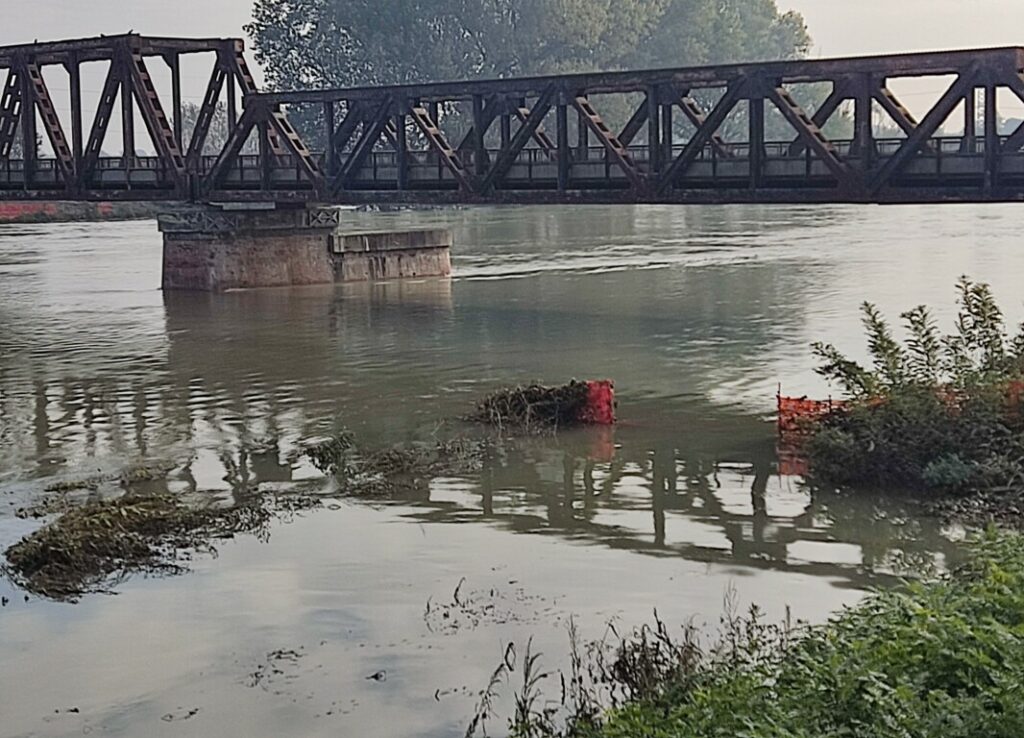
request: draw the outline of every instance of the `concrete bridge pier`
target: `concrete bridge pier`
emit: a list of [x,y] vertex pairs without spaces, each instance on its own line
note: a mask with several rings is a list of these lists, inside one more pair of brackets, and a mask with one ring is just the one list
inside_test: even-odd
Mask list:
[[212,205],[161,215],[158,221],[163,237],[163,290],[208,291],[425,277],[445,277],[451,275],[451,233],[444,229],[375,232],[344,228],[345,209],[313,206],[301,209],[243,209]]

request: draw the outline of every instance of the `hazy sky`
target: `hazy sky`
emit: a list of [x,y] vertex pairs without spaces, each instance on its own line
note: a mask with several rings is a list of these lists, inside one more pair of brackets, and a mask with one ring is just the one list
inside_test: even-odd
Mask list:
[[[976,46],[1024,44],[1024,3],[1019,0],[779,0],[780,7],[804,13],[816,42],[816,55],[842,55]],[[248,18],[252,0],[3,0],[4,6],[22,8],[22,13],[5,13],[6,21],[0,25],[0,44],[134,30],[153,35],[240,36],[242,26]]]

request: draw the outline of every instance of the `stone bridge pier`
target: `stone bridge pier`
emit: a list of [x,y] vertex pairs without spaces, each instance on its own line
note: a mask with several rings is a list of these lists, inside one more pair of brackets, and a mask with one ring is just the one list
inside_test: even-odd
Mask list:
[[315,206],[291,209],[238,209],[229,205],[209,205],[161,215],[158,221],[163,237],[163,290],[219,291],[223,290],[426,277],[450,276],[452,236],[448,230],[374,231],[345,228],[346,209]]

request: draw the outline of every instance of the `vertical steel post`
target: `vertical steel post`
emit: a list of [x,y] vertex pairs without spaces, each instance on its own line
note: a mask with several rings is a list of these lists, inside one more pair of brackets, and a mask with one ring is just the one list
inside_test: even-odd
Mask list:
[[406,127],[407,123],[407,116],[404,111],[407,106],[407,101],[402,101],[402,112],[396,114],[394,119],[396,140],[396,160],[397,174],[396,181],[397,189],[401,191],[408,189],[408,140]]
[[16,65],[18,72],[18,81],[21,86],[21,117],[24,182],[26,188],[30,187],[34,181],[38,155],[37,140],[35,95],[31,81],[23,58],[19,58]]
[[71,115],[71,122],[72,150],[75,163],[75,173],[80,173],[82,168],[83,148],[83,122],[81,76],[80,64],[76,53],[72,53],[67,61],[66,66],[69,76]]
[[507,103],[503,103],[504,106],[503,111],[500,116],[500,145],[503,150],[508,147],[510,143],[512,135],[511,132],[511,124],[512,120],[511,115],[507,109]]
[[749,133],[748,148],[749,174],[750,172],[749,185],[753,190],[761,187],[763,179],[765,133],[765,101],[760,84],[749,99],[748,123]]
[[261,188],[265,193],[272,188],[273,182],[273,161],[274,155],[270,141],[270,127],[261,122],[254,126],[258,136]]
[[229,130],[233,130],[237,123],[238,114],[237,111],[237,101],[236,78],[232,72],[228,70],[227,77],[227,112],[228,126]]
[[570,168],[570,155],[568,121],[568,109],[564,94],[562,94],[558,103],[556,112],[557,122],[557,128],[558,190],[563,192],[569,188]]
[[328,100],[323,103],[324,126],[325,138],[325,173],[329,180],[334,176],[337,159],[337,152],[335,148],[335,105],[333,100]]
[[584,116],[582,112],[577,111],[577,150],[576,157],[577,161],[585,161],[589,156],[590,131]]
[[184,128],[181,83],[180,55],[176,53],[169,55],[166,59],[171,75],[172,99],[172,112],[175,140],[179,151],[184,152]]
[[673,104],[670,100],[661,106],[661,132],[663,144],[663,152],[661,158],[662,162],[671,162],[674,157],[673,147],[674,143],[673,116]]
[[977,92],[976,88],[972,87],[970,91],[965,95],[964,102],[964,133],[961,145],[961,151],[965,153],[975,153],[977,148],[977,102],[976,98]]
[[133,95],[131,81],[131,76],[127,68],[128,60],[128,52],[118,54],[114,63],[118,64],[121,79],[120,90],[122,109],[123,166],[126,178],[126,183],[130,188],[130,172],[134,165],[135,150],[134,117]]
[[996,85],[988,80],[985,85],[984,116],[984,155],[985,167],[984,188],[986,193],[990,193],[998,186],[999,148],[998,123],[998,114],[996,98]]
[[661,171],[664,152],[664,146],[662,140],[661,120],[659,108],[660,104],[657,86],[650,86],[646,92],[647,119],[648,127],[647,138],[649,162],[649,173],[656,174]]
[[472,98],[472,116],[473,120],[472,139],[472,147],[474,162],[474,171],[479,176],[484,176],[487,169],[484,130],[484,101],[482,95],[476,93]]
[[870,75],[862,75],[855,81],[854,112],[854,150],[861,159],[861,169],[866,172],[871,168],[874,152],[872,79]]

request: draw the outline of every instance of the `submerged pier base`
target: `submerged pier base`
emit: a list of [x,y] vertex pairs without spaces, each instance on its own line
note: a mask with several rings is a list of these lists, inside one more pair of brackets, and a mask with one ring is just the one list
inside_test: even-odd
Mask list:
[[344,229],[343,219],[346,211],[331,207],[288,210],[230,210],[211,207],[161,215],[158,221],[163,237],[163,290],[211,291],[451,275],[451,233],[443,229],[377,232]]

